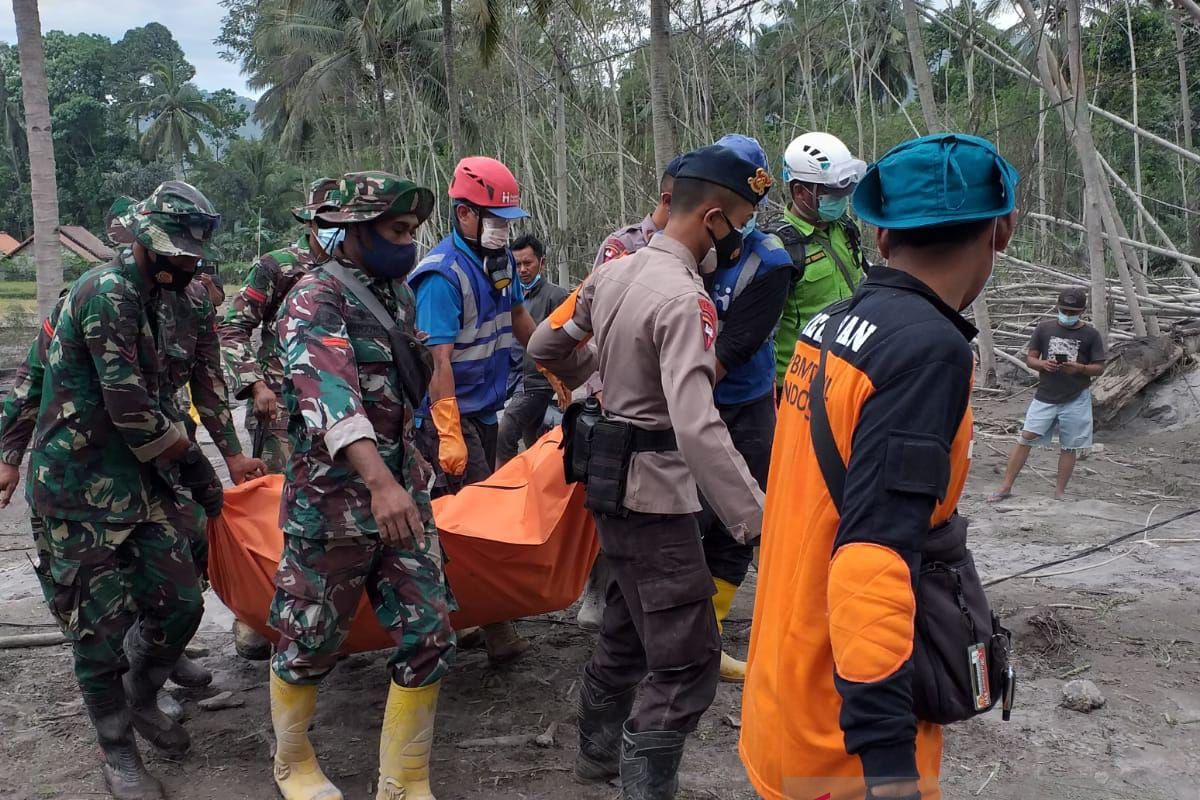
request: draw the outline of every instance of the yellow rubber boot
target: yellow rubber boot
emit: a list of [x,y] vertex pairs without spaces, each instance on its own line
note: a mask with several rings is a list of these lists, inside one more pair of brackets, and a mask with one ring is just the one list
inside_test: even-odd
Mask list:
[[417,688],[405,688],[391,682],[383,722],[380,744],[380,776],[376,800],[435,800],[430,785],[429,768],[437,701],[440,683]]
[[[737,588],[734,584],[719,578],[714,578],[714,583],[717,591],[713,598],[713,603],[719,631],[723,631],[723,622],[729,614]],[[746,675],[746,663],[734,658],[722,650],[720,668],[720,680],[725,682],[738,683],[744,683]]]
[[270,699],[272,720],[277,744],[274,762],[274,778],[279,791],[286,800],[343,800],[343,795],[324,775],[317,761],[307,734],[315,709],[318,686],[288,684],[270,670]]

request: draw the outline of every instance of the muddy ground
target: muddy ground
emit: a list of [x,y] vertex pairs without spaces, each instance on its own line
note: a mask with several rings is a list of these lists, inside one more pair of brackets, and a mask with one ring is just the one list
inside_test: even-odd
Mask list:
[[[995,713],[948,730],[942,782],[946,798],[1138,798],[1142,800],[1198,800],[1200,794],[1200,525],[1200,514],[1060,569],[1072,574],[1003,582],[991,592],[1018,637],[1019,706],[1008,724]],[[1036,452],[1012,500],[993,508],[982,500],[995,486],[1030,391],[1017,388],[979,396],[975,459],[963,509],[973,520],[972,543],[981,572],[991,579],[1074,552],[1200,505],[1200,397],[1180,391],[1176,419],[1138,418],[1096,436],[1102,446],[1083,462],[1065,503],[1052,500],[1053,454]],[[616,797],[615,787],[580,787],[570,779],[574,745],[571,696],[592,642],[567,611],[519,623],[535,647],[521,666],[493,672],[481,651],[463,652],[443,691],[432,770],[439,799],[482,798],[601,800]],[[147,755],[174,800],[274,798],[270,771],[271,745],[265,664],[241,662],[233,653],[227,613],[210,593],[205,622],[194,643],[216,680],[207,691],[172,690],[187,709],[194,750],[181,764]],[[62,646],[0,651],[0,798],[103,798],[93,737],[70,672],[69,650]],[[378,731],[387,688],[386,653],[346,658],[322,688],[313,739],[326,770],[350,799],[373,797]],[[692,740],[682,769],[682,798],[753,798],[736,753],[740,688],[724,684]],[[54,630],[31,573],[27,508],[20,500],[0,513],[0,635]],[[1062,686],[1071,676],[1094,680],[1107,699],[1105,707],[1086,715],[1059,707]],[[752,571],[726,627],[726,647],[746,653],[755,577]],[[473,738],[538,733],[552,729],[554,746],[462,747]],[[230,690],[246,703],[240,708],[209,713],[196,708],[197,699]]]

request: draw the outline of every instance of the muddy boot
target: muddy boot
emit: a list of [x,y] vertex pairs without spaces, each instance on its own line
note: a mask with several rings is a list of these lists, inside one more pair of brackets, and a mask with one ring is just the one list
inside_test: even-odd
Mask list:
[[577,624],[583,629],[590,632],[596,632],[600,629],[604,611],[608,577],[608,565],[605,557],[602,552],[597,557],[590,572],[585,586],[582,603],[577,615]]
[[182,721],[185,715],[183,707],[173,695],[164,689],[160,689],[157,695],[156,701],[158,709],[166,716],[177,723]]
[[530,648],[530,642],[519,635],[512,620],[482,626],[490,664],[498,666],[510,663],[520,658]]
[[164,797],[161,783],[145,769],[138,750],[132,726],[131,715],[120,679],[114,678],[111,686],[102,691],[83,692],[83,699],[96,731],[104,762],[102,768],[106,789],[117,800],[160,800]]
[[606,781],[619,775],[620,756],[623,727],[631,712],[636,696],[636,686],[622,693],[612,694],[593,682],[584,671],[577,700],[577,709],[579,733],[579,750],[575,763],[575,776],[583,782],[597,782]]
[[390,685],[380,742],[380,778],[375,800],[435,800],[430,784],[429,764],[432,745],[439,684],[413,688],[400,687],[393,681]]
[[657,731],[633,732],[626,726],[623,733],[620,767],[622,800],[673,800],[678,790],[678,770],[682,757],[686,734],[674,731]]
[[175,759],[181,759],[190,748],[190,737],[185,729],[162,712],[157,705],[157,695],[177,661],[178,654],[156,647],[145,641],[140,632],[140,623],[135,623],[125,635],[124,650],[130,666],[123,678],[125,694],[128,700],[134,727],[145,740],[169,757]]
[[343,795],[325,776],[318,763],[307,733],[315,711],[318,687],[314,685],[302,685],[288,684],[271,669],[269,683],[271,714],[276,741],[273,774],[278,790],[285,800],[343,800]]
[[252,628],[236,619],[233,624],[234,643],[236,652],[241,658],[251,661],[264,661],[269,659],[271,654],[271,642]]
[[185,654],[179,657],[170,675],[170,680],[179,686],[187,688],[203,688],[211,684],[213,677],[211,672],[194,661]]

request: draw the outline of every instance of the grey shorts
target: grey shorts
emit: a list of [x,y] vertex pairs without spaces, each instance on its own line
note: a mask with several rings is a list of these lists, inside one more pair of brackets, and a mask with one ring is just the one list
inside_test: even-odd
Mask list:
[[1036,434],[1037,438],[1032,440],[1022,437],[1021,444],[1047,448],[1052,447],[1054,436],[1057,430],[1060,448],[1066,451],[1075,451],[1091,448],[1093,441],[1093,420],[1092,397],[1090,391],[1085,391],[1072,400],[1061,404],[1050,404],[1034,399],[1030,404],[1023,426],[1025,432]]

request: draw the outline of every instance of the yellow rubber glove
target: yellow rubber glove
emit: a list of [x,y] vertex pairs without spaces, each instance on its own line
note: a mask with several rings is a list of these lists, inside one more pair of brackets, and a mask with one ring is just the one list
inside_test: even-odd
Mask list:
[[439,463],[446,474],[457,477],[464,474],[468,461],[468,450],[462,431],[460,415],[456,399],[451,397],[441,399],[431,404],[431,413],[439,438]]

